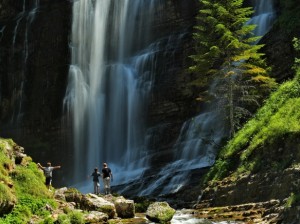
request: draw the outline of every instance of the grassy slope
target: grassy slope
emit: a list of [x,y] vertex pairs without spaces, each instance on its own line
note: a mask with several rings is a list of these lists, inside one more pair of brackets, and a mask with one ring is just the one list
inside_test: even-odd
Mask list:
[[12,159],[12,154],[14,146],[16,145],[12,140],[0,138],[0,202],[2,203],[17,202],[11,213],[0,219],[0,224],[13,223],[17,224],[20,223],[27,223],[34,214],[43,218],[47,217],[50,213],[43,209],[47,203],[55,207],[55,204],[50,191],[45,187],[43,173],[38,169],[36,164],[32,161],[30,157],[25,157],[20,165],[15,165]]
[[273,93],[253,119],[251,119],[221,151],[215,164],[205,178],[205,182],[212,180],[219,180],[229,175],[238,175],[242,173],[255,173],[262,169],[280,169],[295,165],[300,162],[300,156],[289,159],[279,153],[279,157],[273,158],[273,161],[268,161],[268,165],[266,162],[273,153],[280,151],[280,145],[286,141],[291,141],[300,135],[300,115],[299,111],[300,105],[300,69],[299,69],[295,78],[282,84],[277,91]]

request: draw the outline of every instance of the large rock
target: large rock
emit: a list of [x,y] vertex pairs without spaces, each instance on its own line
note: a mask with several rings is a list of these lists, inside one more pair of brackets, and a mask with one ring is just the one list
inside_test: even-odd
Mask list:
[[173,217],[175,213],[175,209],[171,208],[167,202],[155,202],[149,206],[146,213],[146,217],[151,221],[158,223],[169,223]]
[[118,215],[118,217],[123,218],[133,218],[135,215],[135,210],[134,201],[132,200],[128,200],[122,197],[118,198],[117,198],[114,203],[115,205],[116,211]]
[[94,194],[86,194],[88,195],[84,195],[81,201],[80,208],[85,210],[92,211],[97,211],[102,212],[107,214],[109,218],[113,218],[116,214],[116,209],[114,204]]
[[91,211],[90,213],[84,215],[84,216],[85,223],[94,224],[92,223],[96,224],[101,223],[106,223],[108,219],[108,215],[102,212],[95,211]]
[[70,188],[65,191],[63,191],[64,196],[66,201],[69,202],[75,202],[78,208],[79,206],[80,208],[81,199],[82,201],[83,196],[77,189],[73,188]]

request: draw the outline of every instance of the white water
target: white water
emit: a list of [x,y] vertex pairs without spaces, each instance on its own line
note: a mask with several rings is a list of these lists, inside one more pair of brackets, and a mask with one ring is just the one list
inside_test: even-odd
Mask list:
[[112,169],[117,183],[139,177],[147,166],[146,151],[144,143],[145,134],[144,119],[146,112],[149,93],[152,84],[153,74],[156,64],[155,54],[158,50],[156,44],[148,45],[149,31],[155,7],[159,6],[159,0],[124,0],[120,1],[114,0],[81,0],[73,3],[73,20],[71,45],[72,51],[72,62],[69,73],[69,81],[64,100],[64,107],[67,113],[69,121],[73,127],[74,148],[75,152],[74,159],[74,178],[75,184],[84,181],[86,176],[97,166],[101,168],[102,162],[107,162]]
[[[217,112],[215,108],[210,108],[209,110],[185,122],[182,127],[176,143],[173,148],[174,154],[174,161],[167,165],[158,172],[156,180],[151,183],[139,193],[142,195],[150,195],[155,192],[157,194],[157,189],[161,188],[162,190],[158,194],[162,195],[176,192],[189,183],[189,181],[191,170],[212,166],[214,163],[217,150],[222,139],[226,134],[222,120],[224,120],[223,116]],[[272,0],[255,0],[255,13],[248,23],[251,24],[257,24],[257,27],[255,31],[255,36],[262,36],[268,31],[273,23],[276,16],[274,9]],[[215,83],[212,83],[210,91],[212,94],[215,90]]]
[[185,210],[180,210],[176,212],[171,221],[171,224],[244,224],[243,222],[225,221],[220,221],[218,222],[214,221],[210,221],[206,219],[202,219],[196,218],[191,214]]
[[18,33],[18,29],[21,21],[25,18],[25,29],[23,35],[22,33],[22,37],[24,36],[23,44],[22,61],[21,69],[22,71],[20,79],[18,78],[15,80],[20,80],[20,82],[14,84],[13,95],[16,100],[15,108],[13,112],[13,114],[11,118],[11,123],[18,123],[21,121],[23,114],[24,89],[24,84],[26,80],[26,75],[27,65],[29,54],[29,39],[30,29],[33,22],[34,21],[39,8],[39,0],[35,0],[34,3],[29,10],[26,10],[26,0],[23,0],[23,5],[22,12],[20,12],[17,16],[17,17],[12,43],[12,50],[14,54],[15,52],[15,46]]
[[[107,162],[112,169],[116,180],[115,184],[120,184],[139,178],[148,167],[148,154],[146,146],[147,138],[143,119],[147,116],[147,103],[153,81],[153,74],[157,65],[156,56],[158,51],[162,50],[160,41],[150,44],[151,19],[154,17],[155,7],[159,7],[161,1],[155,0],[125,0],[121,1],[113,0],[80,0],[73,3],[73,23],[71,40],[72,58],[69,74],[69,81],[64,100],[64,106],[69,121],[73,128],[74,150],[74,182],[81,186],[81,191],[91,191],[84,188],[90,185],[85,182],[86,175],[90,174],[95,166],[100,167],[103,161]],[[173,161],[158,172],[158,178],[141,191],[139,195],[147,195],[152,193],[159,187],[164,186],[159,194],[175,192],[188,183],[190,170],[211,166],[215,160],[216,150],[221,140],[225,135],[220,115],[211,109],[185,122],[177,141],[173,148],[174,156]],[[273,4],[267,0],[257,2],[255,20],[258,24],[266,32],[270,25],[261,25],[271,15],[275,15],[271,6],[265,3]],[[164,42],[166,52],[173,52],[167,48],[181,39],[181,35],[171,35],[168,42]],[[172,53],[165,56],[172,58]]]
[[254,29],[254,34],[257,36],[262,36],[268,32],[274,22],[276,18],[276,13],[274,7],[274,0],[255,0],[254,6],[255,4],[254,10],[255,12],[253,17],[249,20],[248,24],[256,24],[257,26],[255,30]]

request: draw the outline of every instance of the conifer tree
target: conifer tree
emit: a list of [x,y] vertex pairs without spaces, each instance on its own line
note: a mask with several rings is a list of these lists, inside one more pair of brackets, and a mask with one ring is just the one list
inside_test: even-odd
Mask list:
[[[244,91],[251,86],[246,87],[246,85],[257,83],[261,86],[273,86],[275,82],[268,75],[266,64],[262,57],[264,55],[258,51],[264,46],[260,44],[255,44],[260,37],[254,36],[253,32],[255,25],[246,24],[253,12],[252,7],[243,7],[243,0],[199,0],[200,4],[200,9],[197,18],[198,23],[195,27],[195,31],[193,35],[195,42],[195,50],[196,54],[191,56],[195,64],[189,69],[200,74],[200,79],[209,77],[211,79],[222,79],[223,86],[218,88],[229,91],[227,98],[221,97],[220,100],[227,101],[226,105],[227,112],[231,135],[233,135],[236,128],[235,124],[240,123],[234,119],[241,119],[241,115],[239,111],[243,108],[234,103],[233,99],[236,98],[233,94],[241,94],[236,90],[243,89],[241,91],[248,94],[252,93],[253,97],[252,102],[256,101],[256,95],[255,91]],[[243,80],[244,84],[239,87],[240,83],[234,83],[238,80]],[[244,95],[244,97],[249,99],[252,97]]]

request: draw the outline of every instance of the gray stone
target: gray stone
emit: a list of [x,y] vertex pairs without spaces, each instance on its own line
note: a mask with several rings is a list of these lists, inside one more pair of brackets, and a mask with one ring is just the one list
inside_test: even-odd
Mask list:
[[90,211],[99,211],[107,214],[109,218],[113,218],[116,214],[116,212],[115,205],[112,203],[94,194],[86,194],[88,195],[84,195],[81,201],[80,208]]
[[174,210],[176,209],[171,208],[167,202],[156,202],[150,205],[149,206],[146,212],[146,217],[151,221],[158,223],[169,223],[173,217],[176,211]]
[[118,217],[123,218],[133,218],[135,215],[135,210],[134,201],[132,200],[128,200],[122,197],[119,198],[114,201],[115,206]]

